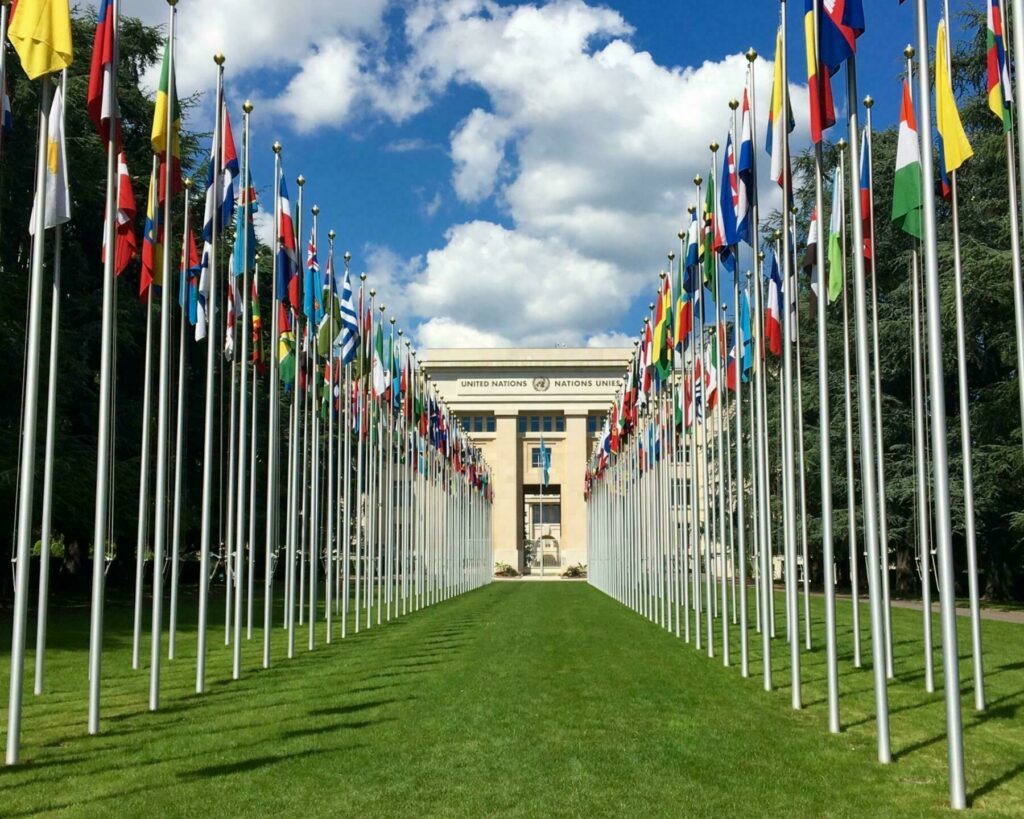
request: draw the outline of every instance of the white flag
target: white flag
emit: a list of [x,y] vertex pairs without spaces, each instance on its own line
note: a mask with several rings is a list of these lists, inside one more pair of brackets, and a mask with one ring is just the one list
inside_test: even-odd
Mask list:
[[[45,207],[44,220],[45,228],[49,229],[70,221],[70,196],[68,181],[65,134],[64,133],[64,106],[60,85],[54,91],[48,126],[45,179]],[[38,194],[33,206],[29,230],[34,235],[38,201]]]

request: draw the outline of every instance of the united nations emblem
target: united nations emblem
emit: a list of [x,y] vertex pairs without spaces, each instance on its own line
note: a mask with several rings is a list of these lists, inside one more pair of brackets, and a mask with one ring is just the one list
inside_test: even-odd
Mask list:
[[550,384],[550,379],[543,377],[538,377],[533,380],[533,386],[535,391],[541,392],[548,391]]

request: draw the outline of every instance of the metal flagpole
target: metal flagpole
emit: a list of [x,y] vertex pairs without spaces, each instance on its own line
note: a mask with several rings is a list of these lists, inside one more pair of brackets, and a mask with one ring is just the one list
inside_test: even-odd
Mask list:
[[[787,607],[791,655],[791,704],[794,709],[802,708],[799,641],[797,633],[798,623],[796,561],[796,488],[793,459],[794,412],[793,389],[793,356],[794,324],[791,314],[793,280],[791,232],[791,186],[788,135],[784,126],[782,144],[783,191],[782,234],[785,242],[782,256],[783,268],[784,390],[784,437],[783,473],[785,485],[784,502],[786,512],[784,516],[787,588]],[[786,51],[786,16],[787,4],[784,0],[781,5],[782,45],[781,69],[783,77],[783,123],[788,122],[789,112],[788,77],[788,61]]]
[[[385,532],[383,523],[385,483],[384,453],[385,449],[384,440],[384,400],[378,400],[379,405],[376,454],[377,482],[375,501],[374,539],[376,563],[375,583],[376,587],[376,597],[377,625],[382,625],[382,617],[384,582],[384,562]],[[386,307],[383,303],[378,306],[380,313],[380,319],[383,327],[384,315]],[[385,370],[386,381],[390,376],[389,370]],[[379,398],[385,398],[387,388]]]
[[[950,173],[954,271],[954,294],[955,298],[958,398],[964,495],[964,527],[966,551],[972,646],[972,665],[974,681],[975,709],[982,712],[986,708],[981,632],[978,580],[972,443],[968,386],[966,340],[958,197],[958,170]],[[951,47],[946,49],[947,70],[952,77]],[[948,0],[944,0],[944,18],[948,28],[950,19]],[[1011,235],[1019,239],[1019,233],[1015,228]],[[892,646],[890,636],[888,644],[891,658]],[[1019,265],[1013,270],[1019,275]],[[1012,169],[1007,177],[1012,179]]]
[[[151,424],[153,305],[152,284],[149,285],[146,296],[146,338],[144,356],[142,430],[138,501],[134,601],[132,667],[136,671],[139,667],[143,609],[143,589],[146,540],[148,536],[149,508],[149,480],[150,432]],[[159,157],[153,156],[154,178],[159,169]]]
[[[853,374],[850,352],[849,291],[846,264],[847,252],[845,212],[840,221],[841,228],[842,268],[843,283],[842,298],[843,319],[844,399],[846,455],[847,501],[848,524],[847,529],[850,557],[850,565],[854,667],[861,668],[861,641],[859,583],[859,561],[855,505],[853,431],[853,403],[851,385]],[[839,168],[841,186],[845,189],[845,152],[848,143],[841,137],[837,144],[840,152]],[[838,200],[845,211],[845,191]]]
[[[93,562],[90,627],[88,731],[92,736],[99,732],[106,543],[108,534],[107,517],[111,475],[113,358],[114,354],[113,334],[115,319],[116,265],[116,225],[118,194],[118,116],[116,112],[109,120],[107,139],[107,182],[104,226],[106,254],[104,258],[102,318],[100,352],[100,370],[96,486],[93,539]],[[113,32],[112,63],[118,65],[119,13],[120,0],[112,0]],[[17,762],[17,724],[8,729],[8,763]],[[117,71],[111,71],[111,99],[117,100],[116,84]],[[15,717],[15,707],[9,709],[9,721]],[[12,640],[12,663],[15,654]],[[14,743],[13,755],[11,751],[12,738]],[[49,82],[44,80],[44,90]]]
[[182,305],[179,328],[178,380],[176,415],[175,469],[171,552],[171,578],[168,659],[175,660],[179,583],[181,528],[181,512],[183,493],[184,434],[186,382],[185,371],[186,351],[186,332],[189,292],[187,280],[191,271],[190,244],[190,201],[193,184],[192,179],[186,178],[184,184],[183,232],[181,278]]
[[[350,589],[350,554],[352,523],[352,490],[351,479],[352,449],[351,445],[352,431],[352,362],[342,364],[344,371],[344,389],[342,400],[344,414],[341,432],[344,436],[343,451],[341,459],[343,495],[343,522],[340,534],[340,546],[343,558],[341,580],[341,638],[346,639],[349,611]],[[352,255],[346,251],[344,257],[346,280],[348,283],[349,263]],[[357,323],[361,323],[361,317],[357,317]]]
[[387,443],[385,448],[387,455],[384,476],[386,494],[382,493],[386,507],[383,518],[385,527],[383,542],[385,549],[384,555],[385,569],[384,575],[385,581],[384,596],[385,594],[386,621],[391,620],[394,561],[393,555],[394,547],[394,512],[395,498],[394,475],[394,435],[396,423],[394,408],[394,374],[392,370],[394,366],[395,316],[390,316],[389,321],[390,325],[389,358],[387,371],[388,387],[386,393],[388,397],[388,416]]
[[918,551],[919,568],[922,585],[922,599],[925,689],[929,693],[934,693],[934,677],[930,567],[931,547],[929,510],[927,502],[928,492],[928,482],[926,456],[926,439],[927,433],[925,407],[926,400],[922,358],[919,271],[918,251],[916,245],[912,252],[912,318],[914,323],[913,336],[914,440],[917,499]]
[[338,374],[335,353],[334,312],[336,307],[336,300],[334,284],[334,248],[335,232],[331,229],[328,233],[329,245],[329,253],[327,266],[328,288],[328,302],[326,306],[328,326],[328,415],[327,456],[326,538],[325,621],[325,640],[327,644],[332,643],[334,591],[334,559],[335,549],[334,542],[335,474],[334,470],[335,404],[335,385]]
[[[792,295],[793,305],[790,311],[793,321],[796,399],[796,423],[797,455],[799,463],[799,492],[801,529],[800,536],[803,568],[802,577],[805,635],[805,647],[809,652],[812,646],[811,639],[809,572],[809,560],[807,540],[806,470],[804,436],[804,416],[802,394],[802,366],[798,296],[794,291]],[[795,246],[795,234],[791,234],[791,247]]]
[[[162,648],[163,577],[165,548],[167,535],[167,487],[169,446],[171,315],[174,303],[171,248],[173,195],[176,182],[173,172],[175,106],[173,102],[176,98],[174,60],[176,8],[177,0],[169,0],[168,41],[168,100],[165,123],[164,182],[162,267],[163,279],[160,289],[160,351],[157,402],[157,451],[155,489],[153,576],[153,593],[151,619],[150,683],[149,708],[154,712],[159,705],[160,671]],[[187,255],[187,237],[183,247]],[[179,275],[186,276],[188,271],[182,270]],[[144,419],[148,426],[148,414]]]
[[[258,382],[259,358],[252,358],[252,377],[250,449],[248,529],[248,553],[247,578],[248,588],[247,611],[247,641],[252,639],[254,612],[256,528],[256,483],[258,428]],[[257,262],[254,266],[250,297],[253,308],[258,309],[259,293],[258,285],[259,267]],[[255,355],[260,348],[260,340],[251,330]],[[262,334],[262,328],[258,331]]]
[[860,197],[860,162],[858,136],[858,105],[855,57],[851,56],[847,62],[849,118],[849,143],[848,148],[851,184],[853,242],[854,304],[856,325],[855,348],[858,377],[857,384],[858,417],[860,437],[862,501],[864,514],[871,617],[872,649],[875,695],[878,756],[880,762],[891,762],[888,716],[888,698],[885,661],[885,629],[880,570],[881,561],[879,552],[876,473],[871,464],[869,455],[872,451],[872,411],[870,391],[870,360],[867,338],[867,315],[862,212]]
[[[38,385],[41,333],[43,280],[45,256],[45,206],[49,118],[53,88],[50,75],[43,75],[41,82],[35,185],[35,204],[30,276],[27,339],[27,360],[21,445],[16,547],[15,604],[13,613],[6,763],[11,766],[19,762],[22,700],[30,573],[33,489],[35,473],[35,445],[38,403]],[[96,559],[102,567],[103,550],[96,546]],[[108,258],[114,256],[112,242],[108,247]]]
[[[1006,133],[1009,207],[1011,226],[1011,247],[1013,263],[1014,306],[1017,349],[1016,364],[1018,372],[1024,372],[1024,278],[1022,274],[1018,206],[1018,188],[1024,188],[1024,131],[1017,122],[1016,132],[1017,136],[1016,158],[1017,174],[1013,171],[1014,161],[1012,131]],[[1017,68],[1024,66],[1024,0],[1012,0],[1012,14],[1013,65]],[[1024,75],[1017,69],[1014,73],[1015,101],[1024,100]],[[1024,379],[1018,378],[1019,398],[1022,430],[1024,430]]]
[[[931,431],[940,599],[950,798],[951,807],[958,810],[966,807],[955,607],[950,510],[946,415],[944,402],[937,400],[932,403],[932,422]],[[944,384],[940,292],[935,204],[931,195],[924,198],[924,227],[925,289],[930,390],[933,396],[943,396]],[[922,134],[931,134],[930,70],[926,59],[919,62],[918,79]],[[917,0],[917,52],[927,55],[928,51],[926,0]],[[922,151],[923,191],[935,190],[932,151]],[[1015,11],[1021,0],[1014,0]]]
[[[54,229],[53,283],[51,297],[51,316],[45,450],[42,505],[41,539],[37,616],[34,693],[37,697],[43,693],[48,601],[52,512],[52,499],[56,414],[56,391],[59,357],[59,324],[61,291],[63,224],[57,224]],[[0,44],[4,44],[7,12],[5,4],[0,10]],[[62,99],[66,99],[67,69],[61,73],[60,91]],[[0,68],[0,95],[4,89],[4,72]],[[64,125],[62,121],[60,133],[64,134]],[[0,51],[7,50],[0,45]]]
[[[278,469],[280,422],[279,369],[279,316],[281,303],[277,294],[278,254],[274,253],[271,286],[271,345],[268,384],[268,402],[267,499],[264,579],[264,605],[263,668],[270,667],[270,652],[272,620],[272,601],[274,562],[278,549],[279,526],[278,517],[279,502]],[[272,148],[275,157],[274,166],[274,229],[276,233],[280,222],[281,143],[275,142]],[[279,235],[275,244],[280,245]]]
[[[320,417],[319,365],[314,322],[307,316],[307,346],[310,365],[305,387],[310,398],[311,416],[311,429],[310,450],[311,464],[309,484],[309,515],[307,521],[309,538],[308,641],[308,650],[314,650],[316,634],[318,585],[318,570],[321,550],[320,489],[321,472],[320,455],[321,446]],[[313,232],[316,233],[319,208],[313,205]],[[303,481],[303,492],[308,491]]]
[[[310,523],[310,491],[309,470],[311,457],[306,452],[311,449],[309,425],[312,400],[310,385],[312,366],[311,338],[308,318],[303,326],[303,310],[293,307],[293,317],[296,370],[293,393],[294,445],[290,444],[289,458],[293,500],[292,516],[293,542],[298,553],[298,596],[297,611],[298,625],[305,625],[307,540]],[[300,174],[296,181],[298,192],[296,215],[296,248],[303,237],[303,204],[305,177]],[[294,561],[290,561],[292,572],[289,612],[296,611]],[[289,659],[294,656],[293,635],[290,634]],[[301,275],[301,263],[297,260],[297,275]],[[305,379],[299,377],[300,372],[305,374]],[[301,430],[298,420],[301,415]]]
[[[828,336],[825,322],[828,303],[825,244],[827,240],[824,230],[823,155],[822,146],[819,141],[814,148],[815,174],[815,204],[818,223],[818,233],[815,256],[818,275],[817,310],[817,337],[821,506],[823,571],[826,636],[826,666],[829,731],[838,734],[841,728],[840,722],[835,609],[835,566],[833,532],[833,509],[831,463],[831,414],[829,388]],[[814,60],[818,60],[819,44],[820,0],[814,0],[813,14]],[[820,65],[815,65],[815,72],[820,71]]]
[[[873,406],[875,416],[874,433],[878,487],[878,513],[881,563],[880,567],[882,583],[887,678],[894,679],[892,632],[891,622],[889,548],[885,474],[884,463],[883,420],[881,408],[881,386],[877,294],[878,286],[875,257],[872,248],[871,261],[871,303],[873,374],[874,397]],[[875,234],[871,111],[874,102],[870,95],[865,97],[866,121],[864,132],[865,148],[867,155],[867,167],[870,208],[867,217],[869,221],[872,238]]]
[[200,571],[197,663],[196,668],[196,694],[205,692],[205,677],[209,584],[209,571],[213,481],[213,453],[216,350],[216,320],[219,284],[217,278],[218,211],[219,205],[221,150],[220,140],[223,97],[224,54],[218,53],[214,58],[217,68],[216,103],[213,156],[212,160],[215,171],[212,175],[214,190],[213,198],[214,209],[208,266],[207,357],[204,439]]
[[235,555],[234,637],[232,672],[233,680],[241,677],[241,645],[245,568],[244,559],[247,546],[251,554],[251,541],[247,536],[247,475],[248,397],[249,348],[251,336],[250,327],[250,302],[251,296],[249,230],[251,207],[250,187],[251,183],[250,138],[252,103],[247,100],[243,105],[243,148],[244,156],[242,172],[242,237],[235,237],[236,242],[241,241],[243,269],[234,273],[242,276],[242,318],[240,331],[241,353],[238,359],[240,370],[239,403],[239,427],[238,434],[235,523],[237,528],[234,539]]
[[743,451],[743,400],[742,391],[744,350],[747,340],[743,334],[740,317],[740,296],[738,258],[737,269],[734,279],[734,330],[736,354],[736,364],[735,437],[736,481],[739,569],[739,607],[741,650],[741,676],[745,678],[749,676],[749,655],[746,534],[745,493],[746,495]]
[[[756,424],[756,462],[753,470],[755,477],[752,487],[755,493],[754,506],[758,523],[756,535],[757,551],[759,555],[760,613],[762,628],[762,648],[763,686],[765,691],[772,691],[770,604],[772,591],[768,537],[767,461],[766,444],[763,436],[765,425],[764,385],[763,310],[762,288],[764,254],[760,249],[756,150],[752,164],[752,189],[754,196],[751,205],[751,218],[755,264],[753,289],[754,295],[755,367],[753,391],[754,417]],[[755,76],[756,50],[750,47],[745,55],[748,62],[748,82],[750,90],[750,113],[753,144],[757,145]]]

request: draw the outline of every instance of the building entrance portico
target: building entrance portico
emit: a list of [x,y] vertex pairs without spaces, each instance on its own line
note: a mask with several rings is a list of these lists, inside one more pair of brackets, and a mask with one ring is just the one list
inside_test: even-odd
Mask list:
[[[556,576],[587,559],[586,516],[583,489],[587,463],[632,354],[632,349],[589,348],[585,349],[440,349],[423,352],[421,360],[440,396],[491,466],[494,497],[492,520],[493,559],[519,571]],[[542,446],[551,451],[548,481],[541,494],[543,480]]]

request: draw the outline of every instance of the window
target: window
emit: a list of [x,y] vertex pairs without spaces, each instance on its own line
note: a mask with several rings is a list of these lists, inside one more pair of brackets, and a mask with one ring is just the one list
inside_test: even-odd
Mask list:
[[547,415],[543,417],[543,432],[553,432],[552,420],[552,416]]
[[530,432],[540,432],[540,423],[541,419],[540,416],[533,415],[529,417],[530,419],[530,425],[529,423]]
[[597,434],[597,416],[590,415],[587,419],[587,433],[589,436],[593,436]]
[[486,416],[486,431],[492,433],[496,431],[496,418],[492,415],[488,415],[490,416]]
[[520,434],[526,433],[527,429],[527,416],[518,416],[518,430]]
[[[532,519],[534,524],[560,524],[560,503],[556,498],[549,502],[532,504]],[[543,522],[541,519],[542,509],[543,511]]]
[[565,432],[565,420],[564,416],[555,416],[555,432]]
[[475,416],[474,421],[474,432],[483,432],[483,416]]
[[541,454],[541,450],[538,446],[531,448],[531,468],[538,469],[543,468],[543,460]]

